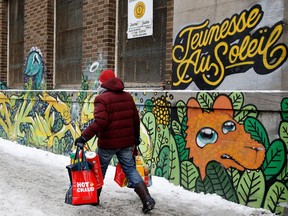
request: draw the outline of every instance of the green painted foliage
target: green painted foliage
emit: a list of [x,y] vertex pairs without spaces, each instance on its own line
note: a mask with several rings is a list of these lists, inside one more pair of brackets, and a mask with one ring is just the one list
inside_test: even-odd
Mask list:
[[[162,125],[158,125],[156,130],[157,132],[155,137],[155,141],[153,150],[152,157],[154,161],[157,161],[162,158],[161,157],[160,152],[163,147],[168,146],[169,149],[169,142],[170,134],[169,129],[167,126],[160,124]],[[151,172],[154,173],[156,166],[152,166]]]
[[233,202],[238,203],[238,202],[235,189],[231,181],[230,182],[230,178],[225,169],[222,165],[217,162],[213,161],[212,161],[210,162],[209,162],[206,168],[206,173],[207,175],[210,179],[212,183],[213,188],[216,194],[229,201]]
[[266,156],[264,161],[262,165],[262,169],[264,173],[267,180],[277,176],[281,171],[283,167],[286,163],[286,147],[282,140],[274,140],[270,147],[266,150]]
[[185,139],[181,136],[179,135],[175,135],[175,140],[177,147],[180,159],[181,162],[189,159],[189,151],[190,150],[186,149],[186,143]]
[[182,130],[181,125],[177,122],[179,121],[173,120],[172,123],[172,128],[175,134],[177,135],[181,135]]
[[283,120],[288,121],[288,98],[284,98],[281,103],[281,107],[282,113],[281,111],[281,116]]
[[147,99],[145,102],[146,113],[147,112],[152,112],[153,107],[153,103],[151,99]]
[[211,95],[212,99],[214,100],[221,94],[218,92],[213,92]]
[[146,112],[142,119],[142,122],[145,127],[147,130],[147,132],[153,142],[156,138],[156,122],[155,117],[152,112]]
[[262,124],[255,118],[249,117],[245,120],[244,125],[245,131],[251,135],[251,138],[261,143],[265,146],[266,149],[268,149],[269,145],[269,139],[266,131]]
[[180,170],[180,162],[179,158],[178,149],[175,141],[173,136],[171,134],[170,137],[170,160],[169,181],[176,185],[179,185],[180,183],[180,174],[179,176]]
[[279,203],[283,203],[288,202],[288,192],[287,188],[284,184],[279,182],[275,182],[269,189],[264,203],[264,208],[270,210],[270,211],[275,213],[278,215],[282,215],[284,210],[283,207],[279,206]]
[[197,100],[200,105],[201,108],[208,112],[209,112],[213,105],[213,101],[214,102],[212,98],[209,93],[205,92],[201,92],[197,94]]
[[242,108],[244,101],[244,97],[243,93],[239,92],[234,92],[229,95],[229,96],[231,100],[233,107],[234,110],[240,110]]
[[182,101],[178,101],[176,104],[177,111],[177,115],[180,123],[181,122],[182,122],[185,116],[186,116],[186,112],[187,108],[185,103]]
[[196,181],[196,185],[195,192],[199,192],[197,193],[203,192],[205,194],[211,194],[215,193],[215,192],[212,185],[210,178],[206,176],[203,182],[199,176]]
[[182,133],[185,138],[186,136],[187,124],[188,118],[186,115],[183,120],[181,125],[182,127]]
[[182,186],[186,189],[193,191],[195,191],[196,181],[199,176],[198,170],[197,169],[193,163],[189,161],[183,161],[181,164],[181,172],[180,177],[181,175],[180,183],[181,181],[181,186]]
[[240,204],[256,208],[260,208],[261,206],[262,201],[264,197],[265,189],[265,179],[263,173],[260,171],[246,171],[241,177],[237,189],[237,193],[239,201]]
[[285,142],[286,146],[286,149],[288,149],[288,122],[281,122],[279,129],[279,134],[281,139]]
[[257,108],[253,105],[248,105],[244,106],[241,110],[240,108],[240,111],[234,112],[234,118],[239,124],[243,124],[246,118],[248,117],[257,118],[258,114],[257,112]]
[[231,179],[235,189],[237,188],[240,178],[240,174],[238,170],[234,168],[229,168],[228,170],[227,168],[227,173],[228,173]]
[[282,182],[287,182],[288,184],[288,160],[286,157],[286,164],[284,168],[282,169],[281,173],[277,176],[277,180],[281,181]]
[[169,168],[170,170],[169,161],[169,155],[170,151],[168,146],[164,146],[160,151],[159,156],[159,161],[158,161],[156,166],[155,175],[169,179]]

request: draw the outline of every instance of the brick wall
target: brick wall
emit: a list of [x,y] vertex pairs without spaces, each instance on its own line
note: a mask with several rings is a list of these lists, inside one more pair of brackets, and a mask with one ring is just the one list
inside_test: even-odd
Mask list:
[[3,83],[7,84],[7,26],[8,22],[7,18],[8,12],[8,3],[6,0],[2,0],[1,2],[0,0],[0,81],[5,82]]
[[25,0],[24,11],[25,9],[24,18],[24,56],[26,57],[32,47],[37,47],[41,50],[46,68],[47,76],[47,88],[50,89],[53,87],[53,38],[54,26],[53,22],[54,14],[53,16],[54,10],[54,0]]
[[[85,69],[85,63],[94,61],[101,55],[106,61],[106,68],[115,68],[115,50],[116,22],[116,0],[83,0],[83,29],[82,64],[83,72]],[[36,47],[41,50],[46,68],[47,77],[46,80],[48,89],[53,89],[53,77],[54,29],[54,0],[25,0],[24,27],[24,57],[26,58],[31,48]],[[7,29],[8,1],[4,0],[0,1],[0,38],[0,77],[3,82],[7,83]],[[174,0],[167,0],[167,35],[166,58],[166,71],[165,80],[167,84],[171,79],[172,68],[171,59],[171,52],[173,40],[173,8]]]
[[103,59],[107,59],[107,68],[115,68],[115,44],[116,22],[116,0],[83,0],[83,33],[82,56],[82,62],[83,72],[85,68],[85,62],[89,62],[94,61],[101,55]]
[[172,55],[173,37],[173,16],[174,4],[174,0],[168,0],[167,3],[167,21],[166,34],[167,38],[166,45],[166,66],[165,81],[167,85],[165,86],[170,89],[171,88],[171,84],[170,82],[172,78]]

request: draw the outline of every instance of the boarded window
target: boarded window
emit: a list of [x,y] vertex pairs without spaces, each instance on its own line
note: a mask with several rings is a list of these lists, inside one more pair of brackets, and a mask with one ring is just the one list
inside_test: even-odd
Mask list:
[[127,14],[128,8],[128,1],[119,1],[119,20],[118,24],[119,28],[118,33],[119,42],[118,47],[118,73],[125,83],[126,87],[159,87],[159,82],[163,82],[165,77],[165,66],[166,44],[166,29],[167,7],[167,0],[158,0],[153,2],[153,36],[148,36],[140,38],[127,39],[127,26],[128,18]]
[[72,85],[77,85],[80,87],[81,82],[82,54],[82,8],[83,0],[57,0],[56,3],[56,56],[55,61],[56,71],[55,75],[56,79],[56,87],[68,87]]
[[9,57],[9,61],[8,65],[9,69],[9,88],[23,88],[23,76],[24,54],[24,0],[10,0],[9,3]]

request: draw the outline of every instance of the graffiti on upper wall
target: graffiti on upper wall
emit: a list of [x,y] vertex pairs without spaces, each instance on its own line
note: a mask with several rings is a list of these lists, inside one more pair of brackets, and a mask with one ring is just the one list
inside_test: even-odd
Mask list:
[[27,57],[24,72],[24,89],[27,90],[41,90],[46,89],[45,77],[46,75],[44,63],[42,54],[40,50],[36,47],[32,47]]
[[0,81],[0,90],[4,90],[8,89],[7,86],[4,82]]
[[207,20],[200,24],[187,26],[180,31],[175,39],[172,54],[173,65],[172,84],[172,89],[186,89],[193,81],[200,90],[212,90],[217,88],[224,80],[226,76],[245,72],[252,68],[258,75],[263,75],[271,73],[280,67],[287,60],[287,46],[282,43],[277,43],[283,32],[283,22],[279,21],[271,27],[267,26],[256,29],[264,15],[261,5],[257,4],[248,10],[244,10],[239,14],[235,14],[230,18],[228,18],[219,23],[214,24],[209,27],[208,26],[211,21]]
[[103,57],[102,53],[98,53],[98,57],[96,61],[92,62],[87,62],[85,67],[86,67],[83,73],[82,74],[82,78],[81,89],[84,90],[94,90],[98,88],[99,84],[99,83],[98,79],[102,70],[106,67],[107,63],[107,62]]
[[[265,208],[282,216],[283,208],[278,204],[288,202],[288,163],[287,159],[288,139],[288,98],[283,98],[280,105],[281,109],[279,128],[277,135],[273,134],[274,140],[270,140],[268,131],[258,117],[261,113],[254,104],[245,104],[244,94],[239,92],[233,92],[229,94],[200,92],[186,101],[176,99],[175,93],[167,92],[150,93],[144,92],[131,93],[137,105],[141,118],[141,143],[139,147],[153,175],[164,177],[174,184],[195,192],[214,193],[229,201],[256,208]],[[93,103],[97,94],[90,91],[69,93],[65,92],[32,92],[4,92],[0,93],[0,136],[6,139],[13,140],[24,145],[32,146],[59,154],[69,155],[74,149],[74,140],[93,119]],[[97,136],[87,142],[92,150],[97,150]],[[115,158],[112,164],[116,164]]]

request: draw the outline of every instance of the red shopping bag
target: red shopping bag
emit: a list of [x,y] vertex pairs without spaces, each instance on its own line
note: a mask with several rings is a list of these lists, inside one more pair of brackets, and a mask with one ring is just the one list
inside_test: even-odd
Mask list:
[[[138,156],[135,156],[136,169],[142,178],[147,187],[151,186],[152,184],[152,177],[148,166],[144,161],[142,156],[140,155],[136,155]],[[118,163],[116,167],[115,176],[114,175],[114,180],[120,187],[124,187],[128,185],[129,188],[128,181],[128,180],[124,172],[121,167],[120,163]]]
[[[74,205],[91,204],[98,204],[97,189],[96,187],[97,183],[96,177],[92,169],[93,169],[93,164],[87,161],[86,158],[85,154],[82,154],[82,158],[77,163],[71,164],[65,167],[67,168],[70,180],[70,186],[66,194],[65,201],[65,203]],[[79,159],[79,153],[80,149],[78,148],[77,147],[76,154]]]
[[74,205],[89,204],[97,203],[98,201],[96,183],[96,177],[92,171],[93,170],[83,170],[77,171],[79,170],[75,171],[72,171],[72,204]]
[[93,168],[92,170],[96,178],[96,182],[95,186],[97,189],[102,187],[104,183],[102,173],[100,162],[99,155],[94,152],[90,151],[86,151],[85,154],[87,161],[93,164]]
[[120,187],[124,187],[127,186],[128,180],[119,162],[117,163],[119,164],[117,164],[115,173],[114,180]]

